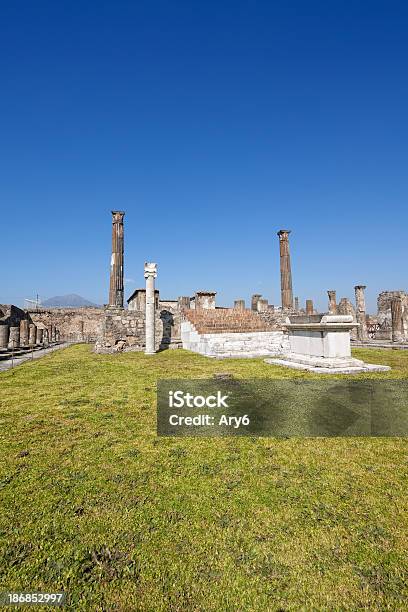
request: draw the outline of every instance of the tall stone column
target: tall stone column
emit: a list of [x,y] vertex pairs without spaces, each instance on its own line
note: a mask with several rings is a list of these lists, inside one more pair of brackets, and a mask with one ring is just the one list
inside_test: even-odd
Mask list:
[[123,220],[125,213],[122,211],[112,211],[112,247],[110,275],[109,305],[123,308],[124,298],[124,229]]
[[242,311],[245,310],[245,300],[241,299],[239,299],[234,301],[234,309]]
[[366,286],[361,285],[357,285],[355,288],[356,310],[356,319],[359,326],[357,329],[357,334],[358,340],[363,342],[368,340],[368,336],[366,319],[366,315],[365,292]]
[[335,290],[328,290],[327,292],[329,299],[329,314],[333,315],[337,314],[336,292]]
[[313,300],[309,299],[307,300],[306,301],[306,315],[310,316],[314,314],[314,309]]
[[295,307],[295,311],[298,312],[299,312],[299,297],[295,297],[294,299]]
[[27,319],[23,319],[21,320],[20,321],[20,346],[27,346],[29,343],[29,324]]
[[155,352],[155,279],[157,276],[157,263],[150,263],[146,262],[144,268],[144,274],[146,281],[146,299],[145,332],[145,354],[154,354]]
[[43,330],[43,342],[44,346],[48,346],[49,344],[49,333],[48,328],[45,327]]
[[9,335],[9,325],[5,324],[0,324],[0,349],[7,349],[8,345]]
[[36,343],[36,332],[37,328],[35,324],[30,324],[29,327],[29,344],[30,346],[34,346]]
[[402,299],[397,297],[391,300],[391,307],[392,329],[392,341],[400,343],[404,341],[404,334],[402,312]]
[[289,246],[289,238],[290,230],[283,230],[283,229],[278,232],[280,247],[280,263],[281,285],[281,300],[283,309],[293,309],[293,300],[292,279]]

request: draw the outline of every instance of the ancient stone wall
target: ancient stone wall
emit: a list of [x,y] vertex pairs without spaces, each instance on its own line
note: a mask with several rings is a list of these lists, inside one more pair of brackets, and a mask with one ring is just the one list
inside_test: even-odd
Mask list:
[[53,308],[51,309],[32,310],[28,311],[31,319],[37,326],[49,327],[54,324],[60,331],[60,339],[63,341],[76,342],[95,342],[98,337],[102,334],[104,319],[104,309],[100,308]]

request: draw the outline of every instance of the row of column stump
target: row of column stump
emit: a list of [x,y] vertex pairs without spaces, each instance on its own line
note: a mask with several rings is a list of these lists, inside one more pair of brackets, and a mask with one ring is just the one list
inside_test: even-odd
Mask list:
[[43,348],[60,343],[60,332],[53,324],[45,328],[39,327],[25,319],[21,319],[18,325],[11,325],[3,323],[0,324],[0,360],[8,359],[11,353],[15,355],[22,354],[27,351]]

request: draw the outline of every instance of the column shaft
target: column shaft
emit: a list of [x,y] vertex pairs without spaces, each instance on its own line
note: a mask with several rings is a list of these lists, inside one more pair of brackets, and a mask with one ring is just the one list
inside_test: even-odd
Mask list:
[[365,290],[366,286],[355,286],[356,312],[356,319],[359,326],[357,329],[357,336],[359,340],[363,342],[368,340],[368,336],[366,318]]
[[280,248],[280,263],[281,285],[281,300],[283,309],[293,309],[293,301],[292,278],[289,245],[289,236],[290,230],[281,230],[278,232]]
[[154,354],[155,352],[155,279],[157,276],[157,264],[153,263],[145,263],[146,294],[145,326],[145,354]]
[[124,231],[123,218],[125,213],[122,211],[112,211],[112,247],[110,275],[109,305],[114,306],[123,307],[124,299]]

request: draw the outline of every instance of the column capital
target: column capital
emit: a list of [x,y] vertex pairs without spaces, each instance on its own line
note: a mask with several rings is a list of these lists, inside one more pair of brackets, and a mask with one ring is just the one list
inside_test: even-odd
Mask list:
[[157,276],[157,263],[147,262],[145,262],[144,267],[144,275],[145,279],[150,278],[148,277],[156,278]]
[[283,229],[282,229],[278,231],[277,234],[278,235],[280,240],[288,240],[289,235],[291,232],[291,230]]
[[365,290],[366,288],[366,286],[364,285],[357,285],[353,288],[356,290],[358,289]]
[[119,223],[123,222],[123,219],[125,215],[125,212],[123,211],[111,211],[112,215],[112,223]]

